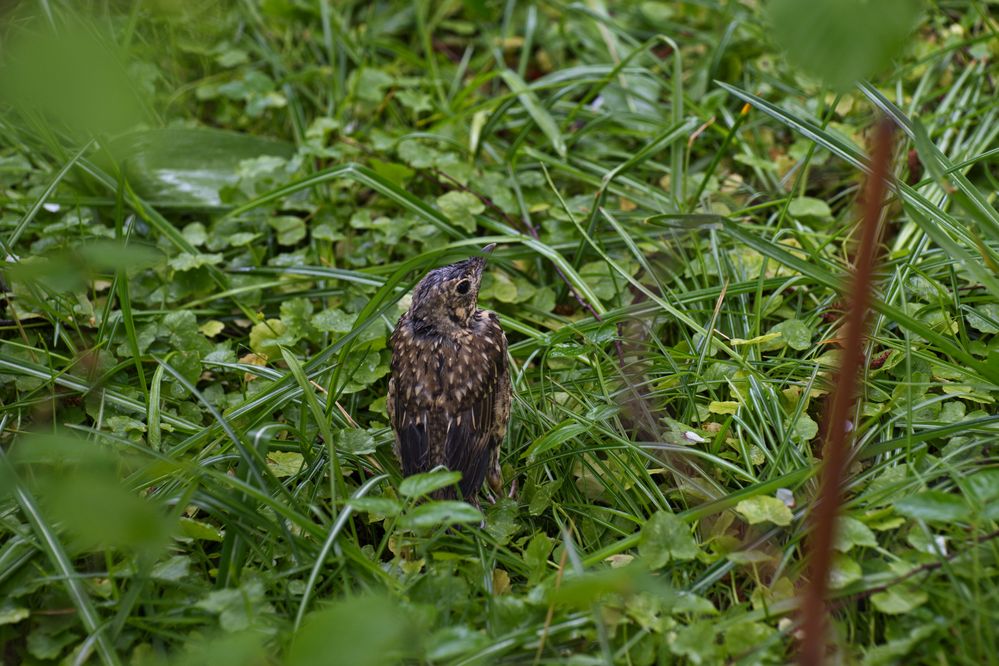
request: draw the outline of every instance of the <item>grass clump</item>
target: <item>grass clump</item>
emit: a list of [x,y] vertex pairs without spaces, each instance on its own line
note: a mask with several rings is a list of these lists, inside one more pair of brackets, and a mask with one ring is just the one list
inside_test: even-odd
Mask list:
[[[996,467],[999,319],[995,20],[981,2],[954,2],[899,21],[917,25],[904,50],[869,71],[851,59],[853,85],[827,85],[791,67],[802,42],[787,43],[778,21],[739,3],[626,3],[610,12],[598,4],[378,2],[111,3],[23,3],[3,15],[0,127],[0,239],[5,256],[0,351],[0,638],[4,663],[397,663],[783,663],[795,657],[796,591],[805,584],[804,519],[814,502],[821,445],[819,423],[839,358],[843,276],[850,272],[871,123],[883,114],[895,122],[897,147],[860,401],[851,420],[854,448],[831,580],[832,642],[844,660],[868,664],[996,662]],[[502,468],[520,494],[481,507],[425,499],[455,480],[445,472],[401,480],[385,412],[389,332],[424,272],[497,242],[480,296],[508,331],[515,399]]]

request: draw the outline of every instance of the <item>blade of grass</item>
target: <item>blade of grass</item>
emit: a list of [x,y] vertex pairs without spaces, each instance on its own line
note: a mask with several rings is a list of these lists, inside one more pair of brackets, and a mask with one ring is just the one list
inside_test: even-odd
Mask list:
[[[309,601],[320,571],[325,564],[330,551],[347,522],[354,508],[349,503],[345,503],[333,524],[309,574],[295,618],[293,626],[293,632],[297,632],[308,606]],[[351,495],[350,499],[357,499],[363,497],[375,486],[389,476],[383,473],[368,480]]]
[[544,107],[536,95],[527,85],[522,78],[509,68],[500,72],[501,77],[523,106],[534,121],[546,136],[557,154],[563,159],[566,155],[566,145],[558,126],[548,111]]

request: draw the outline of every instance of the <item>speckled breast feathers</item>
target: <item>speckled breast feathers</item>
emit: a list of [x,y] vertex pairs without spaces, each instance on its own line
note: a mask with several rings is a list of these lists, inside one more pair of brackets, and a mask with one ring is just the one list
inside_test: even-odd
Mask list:
[[[506,357],[507,345],[505,336],[495,314],[477,309],[476,300],[484,259],[475,258],[431,272],[415,289],[411,308],[400,320],[392,336],[392,376],[390,380],[387,408],[396,437],[396,450],[405,475],[427,471],[439,465],[463,472],[460,489],[463,498],[473,501],[484,480],[498,493],[502,485],[499,467],[499,449],[505,435],[510,412],[511,391]],[[451,497],[453,492],[445,491],[438,496]]]

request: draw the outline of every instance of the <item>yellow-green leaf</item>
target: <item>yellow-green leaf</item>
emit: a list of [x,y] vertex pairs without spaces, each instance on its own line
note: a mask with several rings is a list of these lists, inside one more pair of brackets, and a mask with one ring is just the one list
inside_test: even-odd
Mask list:
[[735,401],[712,401],[708,406],[708,412],[716,414],[736,414],[740,406],[740,403]]
[[737,338],[733,338],[728,342],[732,346],[758,344],[765,343],[781,337],[781,333],[777,332],[765,334],[748,339]]
[[740,501],[734,509],[751,524],[769,522],[781,526],[785,526],[791,523],[793,515],[785,503],[775,497],[764,495],[760,495]]
[[208,320],[199,326],[199,331],[205,336],[210,338],[215,336],[222,332],[225,326],[223,322],[216,320]]
[[291,476],[297,473],[301,470],[303,462],[303,457],[300,453],[277,451],[270,451],[267,455],[267,463],[274,475],[279,478],[283,478]]

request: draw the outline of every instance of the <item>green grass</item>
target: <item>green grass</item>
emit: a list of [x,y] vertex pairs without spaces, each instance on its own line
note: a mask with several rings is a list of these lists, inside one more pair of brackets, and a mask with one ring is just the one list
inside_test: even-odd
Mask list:
[[[378,663],[771,664],[794,660],[797,592],[805,583],[805,520],[817,489],[821,420],[839,350],[843,277],[849,273],[871,126],[882,113],[899,126],[870,337],[831,602],[833,647],[845,663],[997,664],[997,433],[999,429],[999,114],[993,3],[961,0],[927,6],[903,49],[859,84],[837,93],[791,68],[776,44],[782,37],[750,3],[602,3],[346,2],[117,3],[26,2],[0,15],[0,248],[5,254],[0,353],[0,658],[6,663],[264,664]],[[401,479],[385,414],[389,332],[423,273],[496,241],[480,298],[507,329],[515,398],[502,469],[519,493],[481,508],[423,499],[446,475]]]

